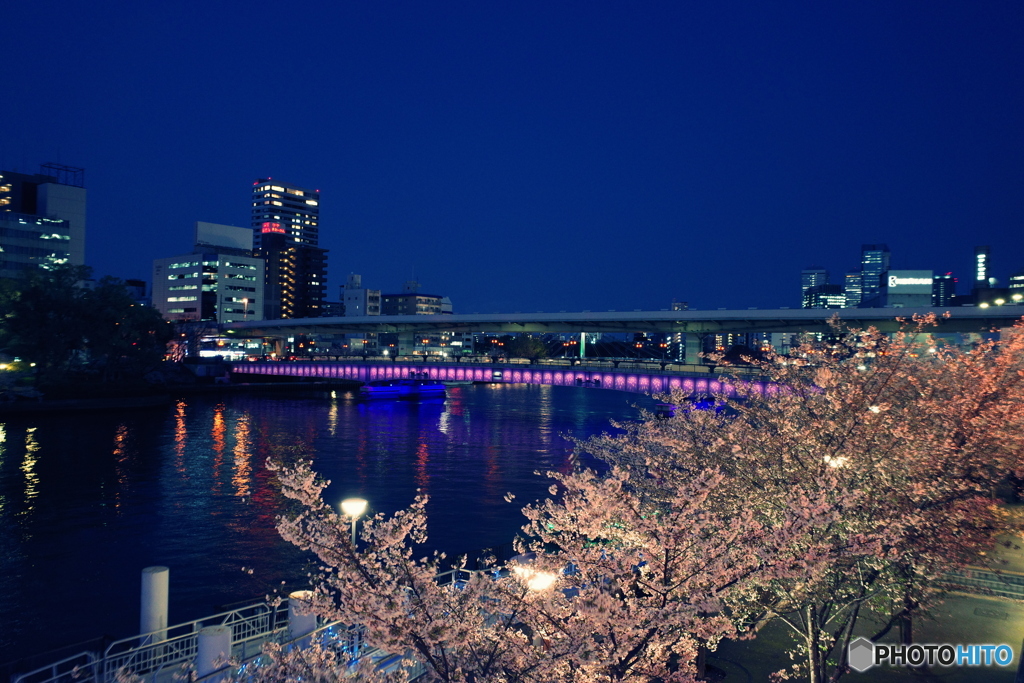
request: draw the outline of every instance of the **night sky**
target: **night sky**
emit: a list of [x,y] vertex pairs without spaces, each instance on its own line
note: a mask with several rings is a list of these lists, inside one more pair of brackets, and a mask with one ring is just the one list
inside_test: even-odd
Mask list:
[[348,272],[362,273],[364,285],[393,292],[414,274],[426,292],[451,296],[457,313],[662,309],[675,297],[698,309],[799,306],[799,270],[816,264],[831,269],[833,283],[857,265],[861,243],[885,242],[893,251],[893,267],[954,271],[966,293],[974,245],[991,244],[994,275],[1003,283],[1024,261],[1024,2],[689,3],[533,2],[83,2],[35,0],[5,3],[3,13],[3,103],[0,107],[0,169],[34,172],[48,160],[84,168],[89,193],[87,259],[97,274],[151,280],[151,259],[188,252],[195,220],[248,226],[252,182],[266,176],[321,190],[321,245],[329,249],[328,300],[335,300]]

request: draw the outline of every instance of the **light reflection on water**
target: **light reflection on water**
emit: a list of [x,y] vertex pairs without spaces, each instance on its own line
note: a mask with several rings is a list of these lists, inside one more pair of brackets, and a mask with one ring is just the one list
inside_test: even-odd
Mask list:
[[35,434],[37,427],[31,427],[26,429],[24,458],[21,467],[25,481],[24,489],[25,513],[31,513],[34,507],[34,500],[38,496],[39,476],[35,469],[38,461],[37,454],[39,447]]
[[[333,482],[324,495],[333,503],[351,495],[369,499],[372,512],[391,512],[410,503],[418,488],[429,495],[430,547],[456,554],[508,541],[523,522],[517,508],[546,494],[547,482],[533,471],[568,468],[570,448],[562,434],[587,435],[608,429],[608,420],[634,417],[633,403],[654,403],[637,395],[567,386],[450,386],[447,400],[357,402],[352,393],[236,395],[185,398],[162,410],[62,416],[51,415],[0,419],[0,625],[0,662],[104,634],[127,636],[137,631],[139,571],[156,563],[171,567],[171,622],[178,622],[212,613],[217,605],[266,595],[283,581],[298,582],[303,574],[304,556],[278,538],[273,524],[286,505],[265,467],[267,457],[312,459],[318,471]],[[507,492],[516,494],[515,506],[503,501]]]

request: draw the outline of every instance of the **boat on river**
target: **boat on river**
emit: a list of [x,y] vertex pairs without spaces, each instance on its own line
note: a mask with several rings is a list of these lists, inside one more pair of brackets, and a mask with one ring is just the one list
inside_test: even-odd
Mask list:
[[445,397],[445,384],[439,380],[419,379],[386,379],[371,381],[359,387],[359,394],[361,398],[370,399],[413,399]]

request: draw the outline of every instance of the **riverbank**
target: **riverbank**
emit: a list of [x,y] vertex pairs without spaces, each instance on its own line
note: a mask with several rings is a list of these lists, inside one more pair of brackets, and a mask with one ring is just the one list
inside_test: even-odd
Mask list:
[[202,384],[174,387],[160,393],[144,395],[110,396],[87,398],[46,399],[42,397],[0,402],[0,416],[42,413],[70,413],[74,412],[135,410],[159,408],[169,405],[178,397],[238,393],[270,392],[352,390],[362,383],[355,381],[338,380],[311,382],[255,382],[231,384]]
[[79,399],[62,399],[46,400],[45,398],[25,399],[0,403],[0,416],[40,413],[60,413],[96,411],[148,409],[169,405],[172,399],[171,394],[157,394],[145,396],[85,398]]

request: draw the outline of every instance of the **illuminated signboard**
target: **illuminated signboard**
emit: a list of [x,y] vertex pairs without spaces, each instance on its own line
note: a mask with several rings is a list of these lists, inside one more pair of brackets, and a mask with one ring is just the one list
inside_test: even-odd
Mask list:
[[932,278],[923,278],[907,277],[889,276],[888,281],[888,286],[891,288],[903,285],[931,285],[933,281]]
[[908,294],[930,294],[932,290],[934,279],[932,271],[924,270],[905,270],[901,271],[889,270],[884,279],[885,285],[890,295],[895,294],[901,295]]

